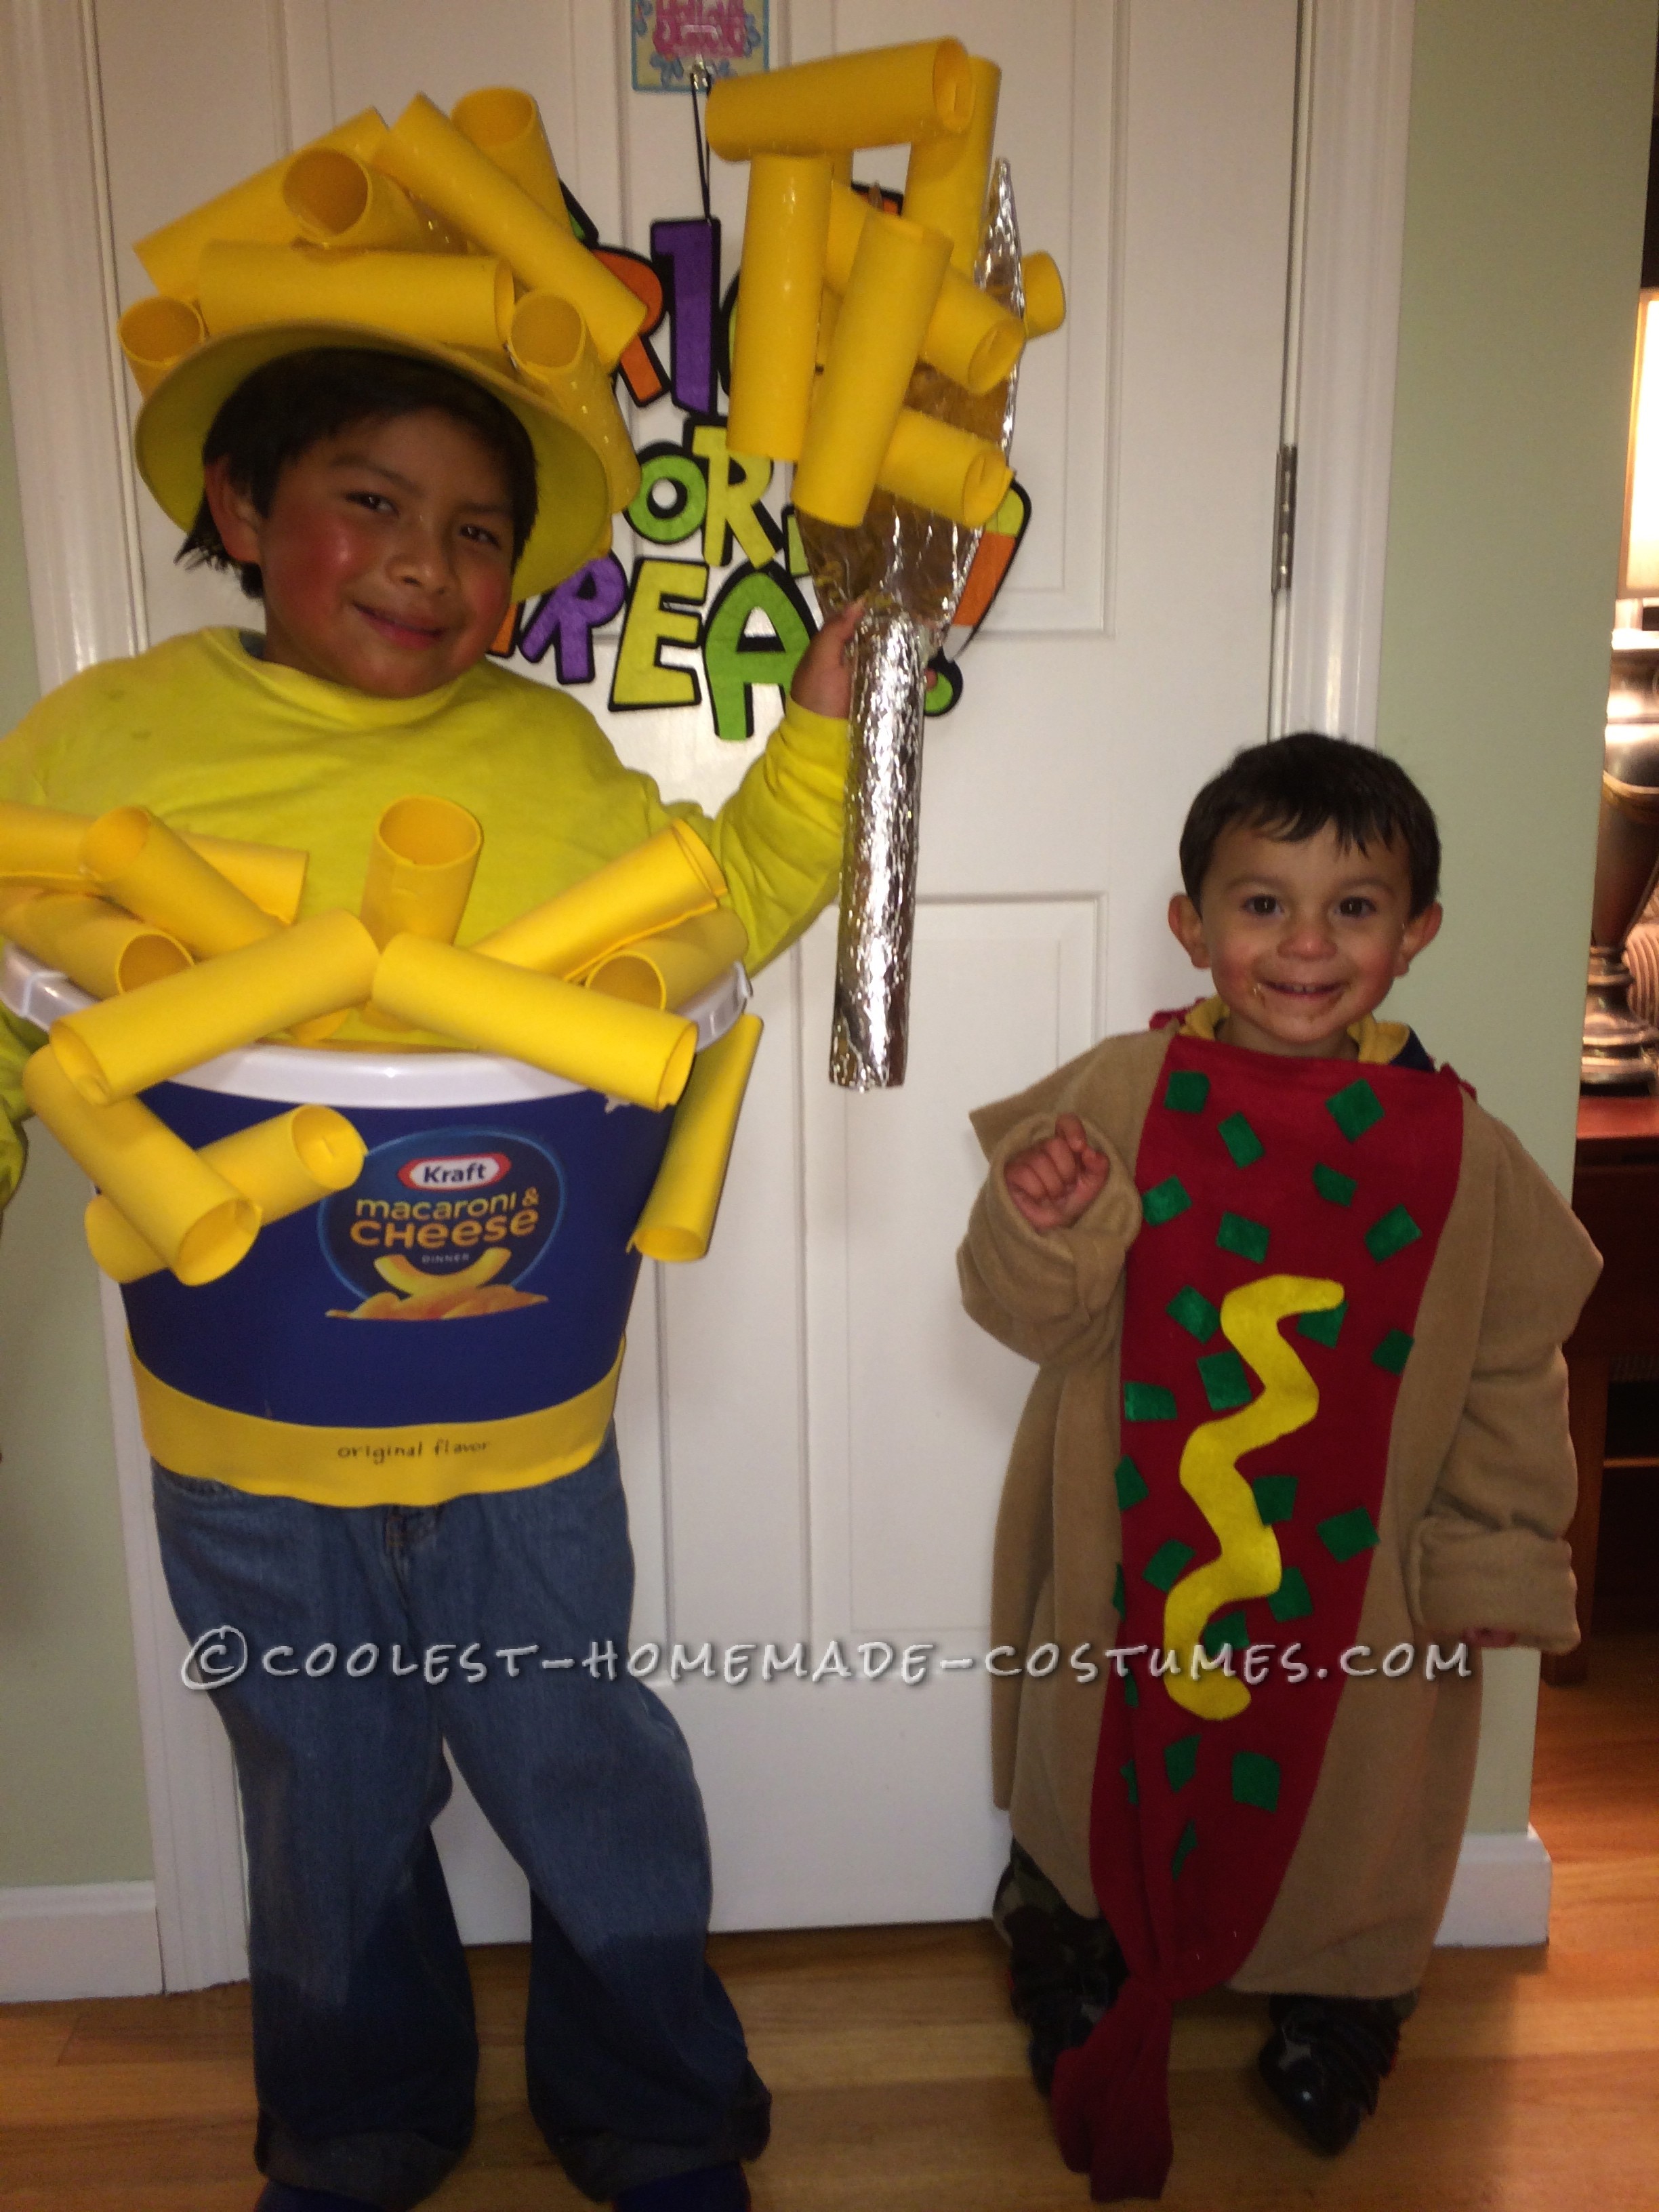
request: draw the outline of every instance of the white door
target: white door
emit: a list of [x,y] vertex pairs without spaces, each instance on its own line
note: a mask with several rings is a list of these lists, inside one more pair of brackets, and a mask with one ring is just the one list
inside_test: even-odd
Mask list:
[[[1004,64],[999,149],[1010,158],[1026,248],[1051,250],[1066,276],[1071,319],[1023,368],[1014,458],[1035,515],[1006,591],[963,663],[964,696],[929,735],[908,1081],[896,1093],[850,1097],[826,1080],[834,916],[757,983],[767,1030],[712,1256],[695,1269],[647,1268],[635,1315],[619,1416],[639,1573],[635,1644],[753,1649],[748,1680],[656,1678],[693,1743],[714,1837],[717,1923],[726,1927],[973,1917],[985,1911],[1006,1832],[989,1804],[984,1659],[992,1525],[1002,1467],[1030,1370],[973,1329],[957,1309],[952,1256],[979,1173],[965,1113],[1191,990],[1163,922],[1182,812],[1197,783],[1269,719],[1274,474],[1279,443],[1297,71],[1297,0],[772,0],[773,63],[947,31]],[[629,89],[628,9],[596,0],[93,0],[84,46],[57,9],[36,10],[44,82],[82,70],[97,142],[84,189],[37,248],[15,246],[6,265],[9,337],[33,313],[76,343],[145,288],[131,240],[368,103],[392,115],[419,88],[446,106],[478,83],[522,83],[539,99],[562,174],[607,242],[647,252],[651,222],[700,211],[688,101]],[[142,1453],[119,1408],[153,1802],[172,1856],[157,1876],[171,1984],[236,1972],[228,1762],[207,1716],[172,1674],[177,1649],[143,1537]],[[733,787],[759,744],[720,739],[704,709],[609,714],[614,624],[585,697],[627,759],[712,805]],[[172,530],[129,488],[123,500],[136,641],[238,616],[222,582],[175,569]],[[442,1838],[466,1935],[499,1941],[528,1924],[520,1881],[465,1798],[444,1817]],[[120,545],[35,579],[64,657],[123,648],[116,615],[90,620],[75,592],[113,609]],[[833,1639],[856,1670],[859,1644],[930,1645],[923,1680],[760,1678],[767,1644],[816,1667]],[[77,265],[67,301],[47,260],[78,222],[110,241],[112,274]],[[740,236],[744,173],[714,165],[729,282]],[[21,421],[52,348],[35,331],[12,358]],[[19,126],[72,167],[78,125],[21,117]],[[638,415],[638,442],[680,440],[668,396]],[[860,158],[859,176],[902,185],[903,149]],[[96,393],[80,386],[54,401],[62,422],[78,406],[96,430]]]

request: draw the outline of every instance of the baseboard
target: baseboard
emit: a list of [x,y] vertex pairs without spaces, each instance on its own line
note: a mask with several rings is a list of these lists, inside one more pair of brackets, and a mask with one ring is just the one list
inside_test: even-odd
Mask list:
[[153,1994],[163,1988],[155,1890],[150,1881],[0,1888],[0,2002],[11,2002]]
[[1471,1833],[1465,1836],[1449,1899],[1436,1942],[1443,1947],[1500,1947],[1538,1945],[1547,1942],[1553,1869],[1550,1856],[1536,1831],[1529,1826],[1524,1833]]

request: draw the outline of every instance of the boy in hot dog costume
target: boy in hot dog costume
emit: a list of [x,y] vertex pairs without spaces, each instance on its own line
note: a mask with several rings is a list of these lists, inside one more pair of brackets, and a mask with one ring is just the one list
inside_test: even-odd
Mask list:
[[[248,1847],[255,2055],[264,2212],[399,2211],[434,2190],[471,2138],[477,2046],[467,1972],[428,1829],[448,1795],[445,1741],[531,1882],[534,1929],[526,2070],[535,2118],[577,2185],[631,2212],[738,2212],[749,2200],[740,2162],[764,2147],[769,2106],[729,2000],[702,1957],[710,1893],[707,1835],[687,1750],[664,1704],[635,1680],[528,1655],[627,1648],[633,1570],[607,1398],[562,1461],[484,1480],[459,1456],[410,1472],[394,1451],[342,1458],[335,1493],[222,1456],[214,1479],[156,1468],[157,1516],[171,1594],[188,1638],[233,1623],[261,1662],[214,1695],[236,1752]],[[582,706],[485,659],[514,600],[554,586],[603,544],[612,498],[600,453],[508,363],[356,325],[283,325],[207,340],[151,392],[136,429],[139,470],[197,556],[235,571],[264,610],[264,635],[212,629],[85,672],[40,703],[0,746],[0,797],[86,816],[142,804],[177,830],[287,844],[310,854],[301,915],[356,905],[376,820],[405,793],[438,793],[476,814],[484,837],[465,932],[485,935],[678,820],[713,852],[748,935],[751,968],[783,951],[834,893],[841,852],[850,610],[808,648],[780,728],[720,814],[663,803],[651,779],[625,768]],[[9,1030],[3,1045],[6,1190],[22,1165],[19,1071],[38,1039]],[[498,1318],[421,1324],[430,1361],[469,1361]],[[376,1647],[376,1669],[311,1680],[276,1652]],[[356,1018],[335,1041],[386,1049],[387,1032]],[[361,1347],[362,1322],[328,1322]]]
[[1559,1652],[1577,1640],[1565,1528],[1576,1494],[1560,1351],[1599,1261],[1570,1211],[1508,1130],[1377,1005],[1437,931],[1438,839],[1429,807],[1400,769],[1363,748],[1309,734],[1247,750],[1198,795],[1188,819],[1171,926],[1217,995],[1143,1035],[1115,1038],[973,1120],[990,1166],[958,1262],[968,1311],[1041,1367],[1016,1440],[998,1523],[993,1627],[1006,1658],[993,1718],[997,1797],[1012,1810],[1015,1849],[996,1913],[1014,1948],[1013,1984],[1065,2154],[1103,2200],[1160,2193],[1171,2154],[1166,2080],[1171,2002],[1219,1984],[1269,1994],[1275,2029],[1261,2057],[1267,2084],[1322,2148],[1340,2149],[1374,2105],[1445,1907],[1466,1818],[1480,1718],[1479,1663],[1455,1648],[1521,1644]]

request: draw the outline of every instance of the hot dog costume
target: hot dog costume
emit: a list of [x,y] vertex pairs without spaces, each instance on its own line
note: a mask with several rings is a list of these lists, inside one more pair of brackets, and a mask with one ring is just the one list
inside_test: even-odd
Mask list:
[[[1014,1443],[996,1532],[993,1636],[1021,1655],[1057,1644],[1056,1668],[997,1683],[993,1715],[995,1790],[1019,1841],[1078,1912],[1104,1912],[1127,1957],[1132,1978],[1086,2046],[1061,2058],[1054,2099],[1062,2149],[1103,2195],[1158,2194],[1170,2155],[1165,2073],[1171,2001],[1224,1982],[1241,1990],[1390,1997],[1420,1981],[1453,1877],[1477,1751],[1479,1673],[1426,1674],[1425,1648],[1490,1626],[1548,1651],[1577,1639],[1565,1528],[1576,1493],[1560,1352],[1600,1264],[1582,1228],[1515,1138],[1397,1024],[1360,1024],[1358,1062],[1257,1055],[1214,1041],[1219,1000],[1158,1030],[1109,1040],[1024,1092],[972,1117],[990,1168],[958,1260],[965,1305],[976,1322],[1040,1366]],[[1009,1199],[1003,1167],[1071,1112],[1111,1164],[1106,1187],[1069,1231],[1036,1232]],[[1175,1651],[1182,1670],[1154,1679],[1146,1650],[1084,1682],[1066,1660],[1078,1646]],[[1345,1674],[1341,1654],[1356,1645],[1415,1655],[1396,1679]],[[1243,1678],[1249,1645],[1277,1647],[1254,1686]],[[1192,1647],[1231,1668],[1193,1671]]]

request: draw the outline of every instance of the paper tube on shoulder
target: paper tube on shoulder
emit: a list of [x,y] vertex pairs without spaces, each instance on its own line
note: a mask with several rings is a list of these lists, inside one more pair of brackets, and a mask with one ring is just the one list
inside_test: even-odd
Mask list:
[[710,849],[684,823],[677,820],[631,851],[603,866],[571,888],[479,941],[471,950],[510,964],[567,978],[582,973],[601,957],[649,934],[711,909],[728,887]]
[[103,1105],[89,1104],[67,1076],[51,1045],[33,1054],[23,1070],[26,1102],[82,1169],[105,1191],[146,1243],[185,1283],[195,1285],[214,1280],[236,1265],[251,1248],[259,1224],[258,1209],[136,1098]]
[[183,971],[192,964],[190,953],[176,939],[101,899],[72,893],[40,890],[0,906],[0,931],[29,954],[96,998],[110,998]]
[[538,291],[520,299],[513,318],[508,350],[527,380],[548,396],[562,418],[581,431],[604,463],[611,509],[623,511],[637,494],[641,481],[640,465],[608,373],[600,362],[580,313],[572,302],[554,292]]
[[[976,396],[988,392],[1011,373],[1024,349],[1027,328],[1007,308],[953,268],[947,268],[922,340],[920,357]],[[844,187],[832,187],[824,276],[834,295],[845,291],[871,204]]]
[[963,529],[981,530],[995,514],[1014,475],[999,447],[968,432],[908,407],[902,410],[876,480],[881,489],[939,514]]
[[862,524],[938,295],[950,248],[945,235],[873,210],[863,226],[794,479],[796,507],[830,524],[854,528]]
[[760,1018],[745,1012],[725,1036],[699,1054],[675,1115],[665,1158],[629,1244],[649,1257],[666,1262],[699,1260],[707,1253],[725,1181],[738,1120],[763,1028]]
[[757,155],[750,162],[741,270],[742,301],[734,337],[726,439],[731,450],[783,460],[799,459],[805,436],[815,366],[829,218],[830,171],[827,157]]
[[81,847],[81,872],[88,883],[135,915],[177,937],[195,953],[210,956],[229,952],[270,935],[279,925],[147,808],[118,808],[99,817],[87,829]]
[[731,908],[719,908],[657,933],[599,961],[585,976],[587,988],[661,1011],[681,1008],[746,955],[749,941],[745,927]]
[[463,241],[411,199],[392,178],[337,148],[315,147],[294,156],[283,179],[283,196],[302,239],[334,250],[384,249],[452,252],[465,251]]
[[379,949],[356,916],[334,910],[132,993],[62,1018],[52,1026],[54,1049],[77,1090],[95,1103],[125,1098],[218,1055],[306,1023],[365,1004],[370,994]]
[[483,88],[463,97],[453,109],[451,119],[465,138],[516,183],[542,210],[570,228],[570,219],[550,148],[537,103],[530,94],[515,88]]
[[[325,1106],[303,1105],[211,1143],[196,1156],[257,1208],[262,1225],[287,1217],[356,1182],[367,1151],[362,1139],[344,1115]],[[120,1284],[137,1280],[158,1271],[167,1263],[109,1196],[102,1193],[89,1202],[84,1216],[87,1241],[95,1262],[106,1274]]]
[[[135,243],[134,252],[159,291],[182,300],[195,300],[198,290],[198,270],[201,252],[210,241],[239,240],[276,244],[290,243],[298,234],[296,222],[283,196],[283,180],[293,156],[285,157]],[[310,151],[313,147],[335,148],[366,160],[387,131],[383,119],[372,107],[361,112],[301,150]]]
[[696,1048],[695,1025],[673,1016],[598,995],[551,976],[537,975],[477,953],[406,935],[393,939],[380,957],[372,985],[374,1005],[413,1027],[448,1036],[478,1050],[509,1056],[585,1086],[657,1110],[676,1101],[684,1087]]
[[766,73],[720,79],[708,94],[704,121],[708,145],[724,159],[740,161],[760,153],[811,155],[909,143],[931,133],[964,131],[971,120],[974,89],[969,55],[957,40],[946,38],[859,52]]
[[313,246],[215,243],[204,247],[200,258],[200,310],[210,333],[216,337],[252,326],[317,319],[367,324],[410,337],[489,351],[503,344],[511,322],[514,293],[511,271],[505,261],[489,256],[374,251],[346,255]]
[[526,290],[550,290],[570,301],[580,312],[605,366],[612,368],[645,319],[647,306],[551,216],[422,95],[417,94],[372,157],[374,162],[485,251],[506,261]]
[[174,366],[204,341],[207,331],[195,307],[162,294],[138,301],[123,313],[117,329],[122,349],[141,394],[147,398]]
[[1063,281],[1057,265],[1049,253],[1039,252],[1023,257],[1021,268],[1025,304],[1024,326],[1029,337],[1042,337],[1061,326],[1066,318],[1066,301]]
[[945,232],[951,240],[951,266],[968,279],[973,276],[983,228],[986,198],[992,158],[1001,73],[996,64],[976,55],[969,60],[973,88],[972,110],[967,128],[958,132],[927,134],[912,143],[904,189],[904,213],[909,219]]

